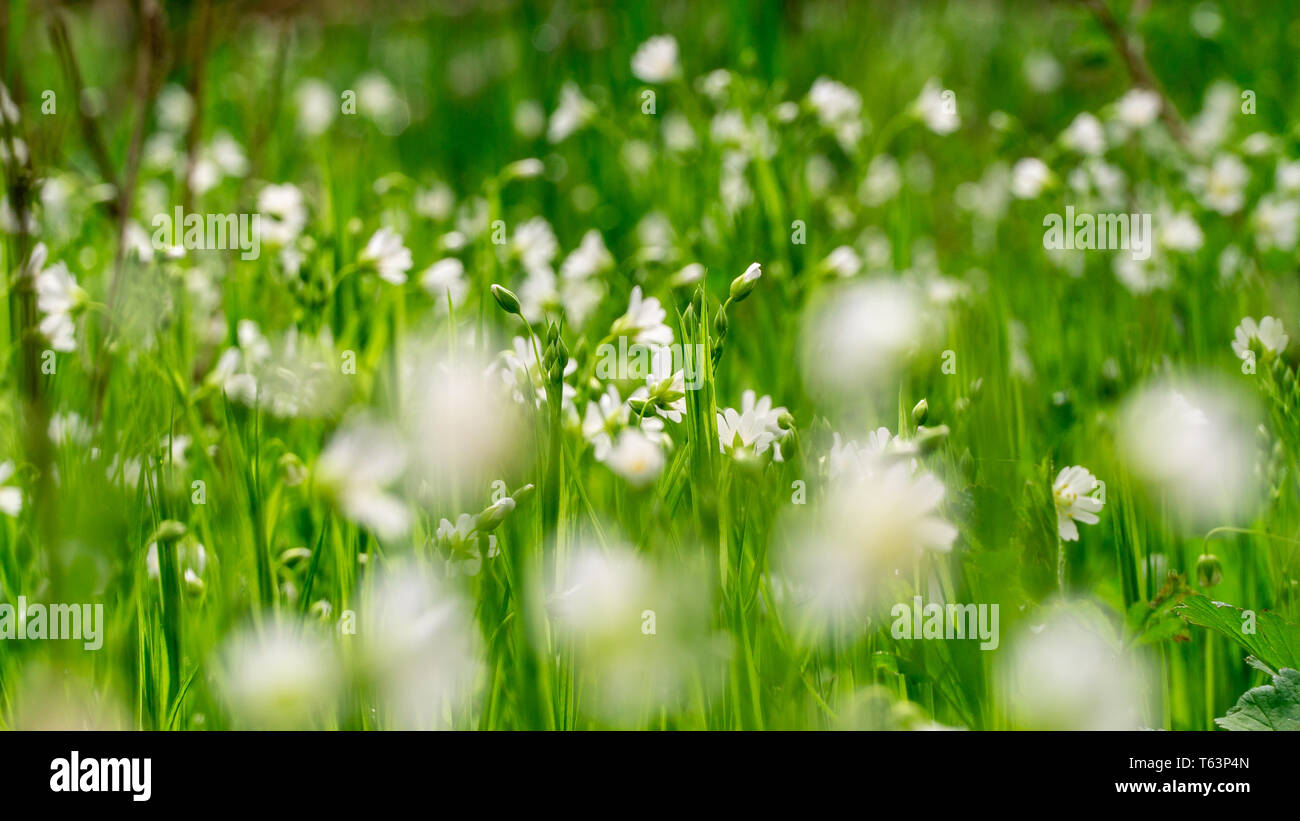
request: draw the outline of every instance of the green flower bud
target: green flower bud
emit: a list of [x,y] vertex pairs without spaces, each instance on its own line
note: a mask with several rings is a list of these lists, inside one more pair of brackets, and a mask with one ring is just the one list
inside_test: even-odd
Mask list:
[[928,415],[929,407],[927,399],[923,398],[912,408],[911,416],[913,423],[919,425],[925,422]]
[[183,523],[173,520],[164,520],[157,527],[147,541],[151,542],[155,542],[161,545],[168,544],[178,541],[187,534],[187,528]]
[[518,297],[510,290],[498,284],[492,284],[491,289],[492,295],[500,307],[508,314],[521,315],[521,309]]
[[505,497],[487,508],[477,515],[474,526],[475,530],[480,533],[487,533],[497,528],[515,508],[516,502],[512,497]]
[[1222,569],[1219,559],[1213,554],[1203,554],[1198,558],[1196,568],[1198,583],[1203,587],[1213,587],[1222,582]]
[[729,294],[730,301],[738,303],[748,296],[754,289],[762,273],[760,264],[755,262],[748,267],[745,272],[732,281]]
[[947,425],[942,425],[931,428],[919,425],[914,441],[921,453],[929,453],[941,446],[946,440],[950,432]]

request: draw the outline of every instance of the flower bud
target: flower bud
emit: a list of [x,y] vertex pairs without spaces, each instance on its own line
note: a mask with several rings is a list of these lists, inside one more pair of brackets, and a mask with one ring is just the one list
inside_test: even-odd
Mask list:
[[508,314],[521,315],[521,309],[518,297],[510,290],[498,284],[492,284],[491,289],[492,295],[500,307]]
[[914,424],[920,425],[924,422],[928,415],[929,407],[927,399],[923,398],[914,407],[911,413],[911,417]]
[[760,264],[756,261],[748,267],[745,272],[732,281],[729,294],[730,301],[738,303],[748,296],[754,289],[762,273]]
[[1219,559],[1213,554],[1203,554],[1198,558],[1196,568],[1198,583],[1203,587],[1215,587],[1222,581],[1222,571]]
[[169,544],[180,540],[187,532],[187,528],[183,523],[173,520],[164,520],[157,527],[147,541],[162,544]]
[[940,447],[946,440],[950,432],[947,425],[941,425],[931,428],[919,426],[913,441],[921,453],[928,453]]
[[474,529],[480,533],[486,533],[491,531],[501,524],[504,520],[515,508],[516,504],[514,499],[510,497],[505,497],[491,505],[480,513],[475,520]]

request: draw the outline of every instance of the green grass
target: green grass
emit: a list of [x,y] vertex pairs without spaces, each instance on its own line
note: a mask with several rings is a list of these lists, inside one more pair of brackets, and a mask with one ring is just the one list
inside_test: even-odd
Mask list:
[[[153,29],[117,12],[9,7],[0,60],[30,160],[5,165],[9,214],[33,207],[33,233],[6,233],[0,462],[13,461],[22,511],[0,517],[0,601],[103,603],[103,648],[88,652],[76,641],[0,641],[0,727],[75,725],[187,730],[244,727],[547,729],[729,729],[1106,726],[1206,729],[1295,655],[1262,658],[1247,635],[1193,616],[1201,595],[1264,614],[1270,641],[1300,622],[1296,552],[1300,537],[1300,401],[1295,344],[1246,375],[1230,344],[1242,317],[1277,316],[1294,335],[1300,310],[1296,251],[1264,247],[1255,228],[1262,197],[1300,201],[1274,181],[1277,164],[1296,156],[1296,27],[1268,10],[1221,6],[1218,34],[1198,36],[1186,8],[1111,9],[1145,44],[1145,63],[1192,130],[1212,82],[1234,83],[1221,142],[1202,155],[1159,122],[1105,151],[1126,182],[1113,206],[1068,186],[1082,158],[1057,139],[1081,111],[1114,122],[1110,106],[1134,84],[1114,43],[1084,4],[731,4],[634,9],[524,3],[448,16],[435,6],[409,19],[357,12],[291,20],[245,16],[223,3],[168,4]],[[951,552],[921,551],[838,579],[864,601],[827,624],[809,615],[795,570],[844,481],[828,474],[833,432],[862,444],[878,426],[924,446],[917,465],[947,488],[937,515],[958,530]],[[1192,517],[1141,475],[1122,437],[1125,401],[1164,376],[1217,377],[1226,395],[1259,411],[1245,458],[1261,480],[1239,512]],[[611,381],[585,379],[636,287],[661,302],[674,340],[709,352],[653,479],[640,488],[599,460],[580,423]],[[852,358],[849,340],[812,363],[802,354],[817,304],[856,282],[902,282],[922,293],[939,278],[963,293],[944,308],[920,296],[934,324],[837,395],[815,389],[813,371]],[[1135,294],[1115,276],[1111,251],[1078,252],[1080,276],[1070,276],[1043,251],[1043,217],[1066,207],[1100,211],[1187,212],[1204,235],[1196,251],[1162,251],[1168,286]],[[155,212],[255,213],[265,184],[293,183],[306,204],[294,274],[266,240],[256,261],[216,250],[148,260],[121,244],[120,206],[150,235]],[[554,271],[594,228],[610,252],[587,317],[553,306],[525,323],[491,296],[496,283],[527,301],[530,275],[514,244],[519,227],[541,216],[557,238]],[[403,535],[386,535],[349,506],[347,483],[383,461],[379,439],[363,439],[362,458],[331,475],[325,448],[366,422],[395,426],[404,469],[380,479],[410,521]],[[889,607],[913,597],[1000,606],[1000,645],[891,637]],[[25,261],[39,241],[85,288],[72,350],[52,354]],[[747,389],[789,410],[778,431],[783,461],[720,452],[717,411],[740,407]],[[1074,543],[1057,539],[1052,480],[1077,463],[1105,482],[1105,509]],[[296,378],[261,370],[254,404],[212,376],[224,351],[241,348],[240,321],[252,320]],[[1039,196],[966,209],[971,183],[1026,156],[1042,158],[1056,178]],[[806,94],[825,75],[860,94],[865,134],[847,151],[818,120]],[[560,143],[514,127],[521,102],[553,112],[568,81],[592,102],[592,121]],[[1250,170],[1242,206],[1226,216],[1208,208],[1187,173],[1226,152]],[[199,191],[175,170],[222,132],[239,143],[247,165]],[[483,368],[518,338],[544,365],[530,376],[492,371],[490,400],[440,366]],[[405,285],[389,284],[359,258],[380,227],[396,229],[414,259]],[[675,35],[683,76],[654,84],[632,76],[631,56],[649,36]],[[405,114],[341,113],[340,95],[370,71],[387,77]],[[939,136],[910,109],[931,76],[954,92],[962,126]],[[727,145],[709,134],[721,110],[765,125],[771,150]],[[302,134],[299,84],[311,77],[328,83],[332,121],[320,134]],[[896,158],[903,178],[896,195],[870,205],[858,193],[874,157]],[[463,261],[464,296],[428,293],[419,274],[446,256]],[[1021,66],[1033,52],[1053,54],[1063,72],[1058,89],[1035,93]],[[1060,671],[1039,634],[1098,657],[1089,669]],[[667,254],[647,253],[643,220],[655,213],[673,227]],[[178,89],[195,90],[195,130],[165,123]],[[847,244],[868,262],[840,283],[823,261]],[[727,305],[731,282],[757,260],[764,270],[752,293]],[[864,498],[854,536],[868,543],[887,527]],[[431,216],[418,201],[436,183],[453,193],[452,211]],[[77,110],[74,73],[103,98],[98,117]],[[723,103],[709,99],[698,79],[722,67],[731,73]],[[672,122],[689,124],[695,146],[675,152],[664,137]],[[1197,569],[1202,554],[1217,556],[1222,580],[1209,587]],[[542,160],[542,175],[520,179],[506,170],[528,157]],[[1246,261],[1223,278],[1219,258],[1231,244]],[[452,539],[438,529],[464,513],[477,523]],[[50,421],[72,419],[85,433],[51,438]],[[750,194],[738,208],[725,205],[737,172]],[[699,283],[673,284],[688,262],[708,269]],[[612,380],[633,423],[642,412],[625,404],[637,382]],[[508,495],[516,505],[498,523],[488,508]],[[1253,155],[1245,139],[1262,131],[1274,144]],[[1256,113],[1239,113],[1241,88],[1255,92]],[[175,159],[152,162],[169,132]]]

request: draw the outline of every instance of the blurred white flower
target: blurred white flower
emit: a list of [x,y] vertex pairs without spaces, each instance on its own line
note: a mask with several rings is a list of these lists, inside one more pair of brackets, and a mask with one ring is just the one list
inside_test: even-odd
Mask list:
[[7,484],[15,473],[15,466],[12,460],[7,460],[0,464],[0,512],[10,517],[17,517],[21,511],[23,504],[23,496],[20,488]]
[[1217,157],[1209,168],[1197,168],[1188,173],[1189,183],[1194,190],[1198,192],[1202,205],[1221,214],[1229,215],[1241,210],[1245,203],[1244,190],[1249,178],[1249,172],[1245,165],[1234,155],[1224,154]]
[[858,92],[839,82],[822,75],[815,80],[808,94],[808,101],[821,125],[832,132],[841,146],[847,151],[852,151],[865,132],[862,116],[862,98]]
[[1100,617],[1080,607],[1058,609],[1044,624],[1030,625],[1012,638],[1009,655],[998,676],[1007,688],[1009,708],[1016,728],[1040,730],[1134,730],[1143,725],[1144,676],[1135,661],[1125,656],[1118,642],[1106,636],[1109,627],[1098,623]]
[[301,82],[296,89],[294,95],[298,116],[297,127],[305,136],[312,137],[318,136],[329,128],[339,110],[339,98],[328,84],[316,78],[308,78]]
[[381,278],[394,285],[403,285],[407,280],[407,273],[413,264],[411,251],[403,245],[403,236],[386,227],[381,227],[372,235],[359,257],[359,262],[364,265],[374,266]]
[[1138,260],[1127,254],[1121,253],[1114,256],[1113,269],[1118,280],[1132,293],[1139,295],[1168,287],[1171,277],[1168,267],[1161,256],[1153,255],[1147,260]]
[[1174,513],[1192,528],[1226,523],[1246,514],[1259,501],[1253,443],[1258,420],[1254,408],[1246,404],[1239,391],[1222,389],[1208,383],[1163,381],[1143,387],[1126,400],[1120,416],[1118,443],[1120,455],[1142,481],[1169,500]]
[[429,186],[416,189],[413,196],[413,209],[419,215],[428,219],[440,222],[447,220],[451,215],[455,205],[455,195],[451,188],[442,182],[436,182]]
[[1200,249],[1204,241],[1203,232],[1193,216],[1185,212],[1172,213],[1163,208],[1156,216],[1157,238],[1160,245],[1167,249],[1180,252],[1192,253]]
[[563,278],[589,278],[614,266],[614,260],[606,247],[600,232],[595,229],[590,229],[584,234],[579,246],[566,257],[561,264],[560,273]]
[[38,309],[42,315],[39,324],[40,333],[47,339],[54,350],[62,352],[72,352],[75,348],[75,317],[89,298],[62,261],[45,268],[48,252],[44,243],[37,243],[31,252],[27,265],[27,275],[34,280]]
[[394,729],[423,730],[448,728],[472,696],[480,668],[477,632],[469,602],[422,566],[406,560],[385,568],[362,592],[359,662],[368,680],[376,687],[383,724]]
[[1300,237],[1300,203],[1292,199],[1280,199],[1275,196],[1266,196],[1258,202],[1252,220],[1256,233],[1256,241],[1260,248],[1265,250],[1276,249],[1287,251],[1294,250]]
[[534,139],[541,135],[546,127],[546,117],[545,110],[539,102],[531,99],[521,101],[516,105],[512,114],[512,124],[518,134],[525,139]]
[[1152,90],[1144,88],[1132,88],[1117,101],[1116,108],[1116,113],[1120,121],[1125,125],[1132,128],[1142,128],[1149,125],[1155,121],[1159,115],[1161,107],[1161,99],[1159,94]]
[[823,264],[836,275],[842,277],[852,277],[857,275],[862,269],[863,264],[861,258],[851,246],[844,245],[836,248],[828,255]]
[[638,429],[628,428],[620,432],[611,449],[603,461],[613,471],[624,478],[634,487],[641,488],[655,481],[664,468],[665,456],[661,447]]
[[547,138],[552,143],[559,143],[587,125],[596,114],[596,107],[581,92],[577,85],[571,82],[567,82],[561,87],[558,105],[551,115],[547,131]]
[[1076,521],[1094,525],[1100,520],[1096,514],[1103,508],[1103,500],[1091,495],[1099,486],[1099,481],[1085,468],[1077,465],[1061,469],[1052,487],[1057,518],[1058,532],[1061,539],[1068,541],[1077,541],[1079,537]]
[[868,165],[867,171],[859,190],[858,195],[863,204],[869,207],[876,207],[890,200],[898,194],[902,186],[902,176],[898,162],[891,155],[882,153],[874,157]]
[[1061,140],[1065,147],[1085,155],[1095,156],[1103,154],[1106,149],[1106,143],[1104,130],[1100,121],[1093,115],[1087,112],[1077,115],[1061,136]]
[[488,359],[465,353],[450,356],[439,350],[425,350],[419,345],[402,360],[403,399],[401,424],[415,475],[426,481],[434,499],[452,498],[480,487],[524,459],[528,453],[518,407],[503,388],[501,375]]
[[802,322],[800,345],[804,377],[814,390],[856,395],[868,392],[886,381],[905,364],[938,325],[938,314],[926,308],[923,299],[914,288],[896,281],[882,279],[865,281],[854,279],[826,290],[809,308]]
[[454,257],[449,257],[437,261],[420,275],[420,286],[433,297],[439,313],[448,310],[448,303],[456,307],[461,306],[470,285],[465,278],[465,269],[462,261]]
[[905,575],[909,581],[918,561],[927,551],[950,552],[958,531],[939,513],[946,489],[934,475],[924,470],[915,472],[904,461],[882,459],[858,448],[840,454],[840,478],[829,487],[821,503],[808,513],[791,513],[790,544],[778,562],[783,576],[793,582],[797,595],[793,604],[825,626],[840,620],[856,623],[890,598],[889,591]]
[[1031,52],[1024,58],[1022,69],[1026,80],[1031,89],[1039,93],[1049,93],[1059,87],[1064,77],[1064,73],[1058,61],[1050,54],[1043,52]]
[[1012,177],[1011,190],[1014,196],[1021,199],[1033,199],[1039,196],[1052,177],[1050,169],[1038,158],[1026,157],[1016,162],[1012,170]]
[[316,463],[315,475],[318,488],[338,505],[344,515],[385,539],[396,539],[408,533],[411,518],[405,502],[385,489],[400,478],[407,463],[407,449],[394,431],[387,427],[368,422],[352,422],[335,433]]
[[678,61],[678,43],[672,35],[660,35],[650,38],[642,43],[632,57],[631,66],[634,76],[646,83],[664,83],[677,77],[680,72]]
[[913,105],[913,109],[931,131],[940,135],[948,135],[960,127],[960,118],[957,108],[955,95],[952,91],[944,89],[938,79],[931,78],[925,85],[921,93]]
[[287,183],[266,185],[260,191],[258,197],[258,210],[260,217],[262,240],[272,245],[287,245],[297,238],[305,227],[307,215],[302,193],[296,186]]
[[323,724],[336,699],[341,678],[334,650],[307,626],[276,623],[260,628],[246,628],[228,639],[222,649],[219,667],[219,688],[238,725],[251,729],[303,729]]
[[559,250],[558,242],[550,224],[544,217],[534,217],[519,225],[510,240],[513,253],[517,254],[525,271],[531,274],[544,270],[548,271]]
[[1289,342],[1289,337],[1284,331],[1283,323],[1279,319],[1266,315],[1258,323],[1251,317],[1245,317],[1235,329],[1232,349],[1239,358],[1246,358],[1253,342],[1257,341],[1264,351],[1274,354],[1285,352]]
[[1280,192],[1290,194],[1300,193],[1300,161],[1291,161],[1283,160],[1278,163],[1275,175],[1277,188]]

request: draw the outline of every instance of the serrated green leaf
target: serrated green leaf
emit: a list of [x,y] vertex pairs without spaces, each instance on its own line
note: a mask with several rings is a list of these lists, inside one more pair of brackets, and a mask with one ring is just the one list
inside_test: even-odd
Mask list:
[[1300,730],[1300,672],[1294,669],[1283,669],[1273,679],[1273,684],[1256,687],[1244,693],[1233,708],[1223,717],[1215,719],[1216,724],[1223,729],[1237,731],[1293,731]]
[[1255,631],[1251,633],[1243,632],[1243,626],[1246,622],[1243,609],[1221,602],[1215,602],[1200,594],[1189,596],[1175,609],[1190,622],[1219,632],[1241,645],[1252,655],[1273,669],[1300,668],[1300,626],[1286,621],[1267,611],[1256,611],[1255,616]]

